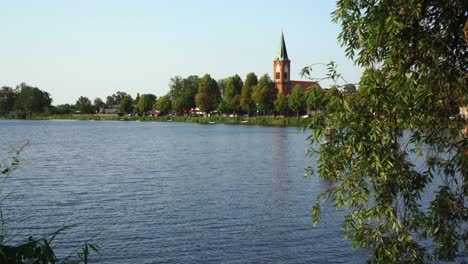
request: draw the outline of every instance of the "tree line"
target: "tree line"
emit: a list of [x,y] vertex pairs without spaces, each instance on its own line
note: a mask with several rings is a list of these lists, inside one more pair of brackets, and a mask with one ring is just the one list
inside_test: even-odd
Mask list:
[[153,94],[139,94],[134,98],[129,94],[120,91],[108,96],[104,100],[96,97],[92,102],[88,97],[80,96],[74,104],[51,105],[52,99],[48,93],[37,88],[22,83],[14,88],[4,86],[0,91],[0,115],[15,118],[26,118],[33,114],[90,114],[101,113],[147,115],[156,113],[160,115],[174,114],[179,115],[187,115],[190,109],[198,108],[203,112],[208,114],[239,115],[270,115],[297,116],[305,114],[308,109],[312,111],[323,110],[334,105],[327,106],[329,102],[333,102],[333,98],[343,96],[337,88],[332,88],[326,93],[317,85],[305,90],[299,86],[295,86],[288,97],[278,92],[274,83],[267,74],[258,78],[255,73],[248,73],[244,80],[237,74],[217,81],[207,74],[201,77],[194,75],[186,77],[176,76],[170,79],[169,91],[166,95],[159,97]]
[[5,116],[8,114],[15,114],[11,117],[20,118],[27,118],[29,115],[37,113],[50,113],[52,106],[51,107],[52,99],[50,94],[35,87],[30,86],[24,83],[22,83],[13,88],[4,86],[0,91],[0,116]]
[[[169,86],[170,90],[166,95],[162,96],[155,101],[154,109],[163,114],[173,113],[181,115],[186,113],[189,109],[198,108],[209,115],[214,113],[228,115],[285,115],[283,116],[293,115],[298,116],[306,113],[307,109],[314,111],[323,109],[326,110],[329,101],[333,101],[332,98],[336,97],[340,97],[344,94],[335,87],[328,92],[324,92],[318,84],[306,90],[299,86],[295,86],[292,91],[291,95],[287,97],[283,94],[279,93],[270,77],[266,74],[258,78],[255,73],[248,73],[244,81],[238,74],[217,81],[207,74],[202,77],[192,75],[185,78],[178,76],[171,78]],[[348,86],[348,90],[356,89]]]

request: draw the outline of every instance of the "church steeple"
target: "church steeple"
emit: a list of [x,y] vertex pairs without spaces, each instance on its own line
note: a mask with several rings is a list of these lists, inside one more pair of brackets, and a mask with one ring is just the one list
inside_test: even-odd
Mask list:
[[284,61],[284,60],[289,61],[287,53],[286,45],[285,43],[283,31],[281,35],[280,43],[276,59]]
[[273,72],[274,82],[276,83],[276,87],[279,93],[283,93],[285,95],[289,95],[291,91],[290,76],[290,61],[288,57],[284,36],[283,32],[282,32],[278,51],[273,65]]

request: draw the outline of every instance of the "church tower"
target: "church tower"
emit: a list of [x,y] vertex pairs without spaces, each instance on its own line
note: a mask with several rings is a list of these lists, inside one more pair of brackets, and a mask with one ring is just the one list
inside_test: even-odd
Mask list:
[[287,54],[287,51],[283,32],[281,35],[280,43],[277,55],[274,61],[273,68],[273,76],[276,87],[279,93],[283,93],[284,95],[288,95],[291,93],[290,70],[290,61]]

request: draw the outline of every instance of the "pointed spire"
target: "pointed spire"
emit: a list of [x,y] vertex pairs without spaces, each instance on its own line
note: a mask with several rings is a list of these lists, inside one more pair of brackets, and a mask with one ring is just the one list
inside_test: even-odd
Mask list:
[[286,46],[284,38],[284,35],[282,31],[281,37],[280,44],[277,55],[276,59],[281,60],[289,60],[288,58]]

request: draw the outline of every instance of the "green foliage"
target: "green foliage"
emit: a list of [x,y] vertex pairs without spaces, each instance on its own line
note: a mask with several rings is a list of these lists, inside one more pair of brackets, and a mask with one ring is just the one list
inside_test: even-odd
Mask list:
[[257,107],[257,110],[265,114],[266,114],[273,110],[274,105],[273,103],[275,99],[278,92],[273,82],[266,73],[260,79],[257,85],[253,89],[253,99]]
[[[468,93],[468,62],[466,52],[468,43],[464,41],[463,28],[468,10],[467,5],[455,0],[439,1],[381,1],[339,0],[333,15],[335,21],[341,23],[342,29],[339,38],[346,50],[346,54],[364,69],[357,92],[345,98],[335,87],[326,95],[329,101],[327,105],[328,118],[316,114],[311,120],[312,134],[310,138],[312,144],[320,144],[319,149],[311,148],[309,154],[318,157],[318,166],[309,169],[310,175],[317,171],[320,178],[331,183],[329,188],[318,196],[318,201],[312,211],[314,223],[318,222],[322,204],[329,200],[336,208],[345,208],[347,213],[343,223],[346,237],[350,238],[355,247],[369,249],[372,254],[369,263],[424,263],[430,261],[454,261],[466,248],[468,210],[466,205],[468,166],[468,136],[461,132],[466,121],[454,116],[464,103],[462,97]],[[332,126],[336,131],[333,140],[322,144],[326,126]],[[336,72],[333,64],[327,77],[335,81],[341,78]],[[417,155],[420,163],[417,167],[411,155]],[[421,242],[426,239],[434,241],[433,246]],[[430,205],[423,204],[429,199]]]
[[315,86],[308,90],[306,102],[307,108],[312,111],[324,111],[328,102],[326,100],[326,95],[322,92],[320,87],[316,84]]
[[17,111],[28,114],[36,113],[40,113],[47,112],[51,106],[52,99],[50,97],[48,93],[41,90],[35,87],[32,87],[24,83],[22,83],[16,87],[18,93],[15,99],[14,110]]
[[194,75],[184,78],[178,76],[171,78],[170,89],[169,94],[172,100],[172,107],[174,111],[180,113],[185,110],[193,108],[196,106],[195,101],[195,96],[198,90],[198,86],[199,80],[198,76]]
[[345,84],[343,87],[343,93],[347,94],[351,94],[357,92],[357,89],[355,85],[353,84]]
[[282,93],[278,93],[276,100],[274,102],[275,111],[280,114],[282,115],[286,115],[288,108],[288,101],[286,97]]
[[134,108],[133,104],[133,100],[132,100],[131,96],[127,95],[125,96],[124,96],[119,105],[119,112],[125,114],[129,114],[133,112],[133,108]]
[[105,108],[105,103],[101,100],[103,99],[97,98],[95,98],[93,102],[93,104],[95,111],[99,111],[100,108]]
[[14,105],[17,94],[15,90],[9,87],[4,86],[0,91],[0,116],[5,115],[10,112],[14,110]]
[[143,94],[139,99],[137,104],[138,112],[142,113],[146,113],[153,109],[153,107],[156,101],[156,96],[152,94]]
[[221,114],[226,114],[228,111],[228,109],[225,101],[221,101],[216,108],[216,111]]
[[241,109],[240,102],[241,92],[243,87],[243,83],[242,80],[239,75],[235,75],[231,77],[229,77],[226,81],[226,89],[224,95],[224,96],[226,103],[226,110],[232,113],[237,113],[242,110]]
[[53,106],[51,110],[51,113],[57,115],[71,114],[75,113],[76,109],[74,105],[66,104],[62,104],[64,105]]
[[329,113],[333,113],[341,110],[343,103],[342,105],[343,96],[336,86],[332,86],[328,91],[323,100],[326,104],[326,111]]
[[198,89],[195,99],[196,104],[203,112],[210,113],[216,108],[221,100],[221,96],[219,88],[217,83],[208,73],[199,80]]
[[89,98],[81,96],[77,101],[75,105],[76,110],[84,114],[88,114],[93,113],[93,107]]
[[301,86],[297,85],[293,88],[293,89],[291,94],[288,99],[288,106],[291,111],[296,113],[296,117],[298,117],[300,112],[305,112],[306,110],[306,96],[304,91]]
[[125,97],[129,96],[131,96],[124,92],[118,91],[114,94],[106,97],[106,104],[107,106],[120,105],[122,101]]
[[241,91],[240,102],[240,106],[242,110],[246,112],[250,115],[251,112],[255,110],[255,103],[252,97],[253,92],[253,88],[257,85],[258,81],[257,76],[253,73],[249,73],[246,77],[244,84]]
[[172,107],[172,103],[169,95],[166,95],[161,97],[156,101],[155,108],[164,114],[168,113],[171,111]]

